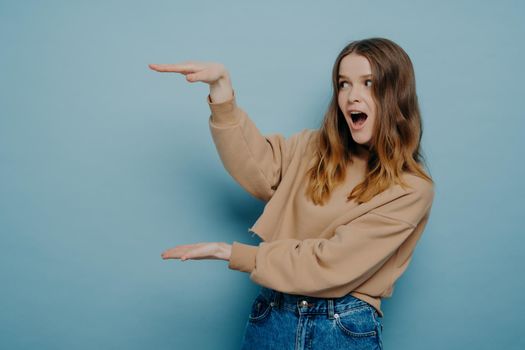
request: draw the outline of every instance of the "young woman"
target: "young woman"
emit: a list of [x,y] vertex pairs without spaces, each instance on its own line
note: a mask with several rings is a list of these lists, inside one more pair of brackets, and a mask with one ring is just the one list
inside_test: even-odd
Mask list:
[[243,109],[238,106],[228,73],[223,65],[216,63],[188,62],[177,64],[150,65],[151,69],[161,72],[174,72],[184,74],[189,82],[206,82],[210,87],[208,102],[211,112],[209,124],[213,139],[225,168],[249,193],[267,202],[262,215],[249,230],[261,237],[262,241],[257,247],[240,243],[208,242],[178,246],[167,250],[161,256],[165,259],[223,259],[228,261],[229,268],[250,273],[250,279],[262,287],[253,303],[243,338],[243,349],[382,349],[382,320],[381,299],[392,295],[395,282],[407,268],[418,240],[428,220],[434,195],[433,182],[424,169],[420,152],[422,130],[412,64],[406,52],[392,41],[380,37],[350,42],[337,56],[332,72],[333,96],[320,129],[304,129],[288,138],[278,134],[263,136]]

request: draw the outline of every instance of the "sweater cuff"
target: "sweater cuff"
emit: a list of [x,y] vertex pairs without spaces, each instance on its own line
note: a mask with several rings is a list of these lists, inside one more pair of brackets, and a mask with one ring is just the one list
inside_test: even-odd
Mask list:
[[229,100],[217,103],[211,101],[209,93],[207,97],[207,102],[211,111],[211,119],[214,124],[221,125],[234,125],[240,120],[240,116],[236,113],[237,107],[235,95],[235,90],[232,96]]
[[256,261],[256,255],[258,250],[258,246],[253,246],[240,243],[234,241],[232,245],[231,254],[228,266],[230,269],[237,270],[250,273],[254,270]]

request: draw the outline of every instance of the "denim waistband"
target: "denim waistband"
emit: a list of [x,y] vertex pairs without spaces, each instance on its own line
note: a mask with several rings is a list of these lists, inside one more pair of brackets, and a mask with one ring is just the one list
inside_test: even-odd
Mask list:
[[322,298],[284,293],[262,286],[260,292],[260,294],[269,302],[278,307],[293,311],[297,311],[301,314],[327,314],[330,319],[332,319],[334,314],[340,314],[350,309],[362,307],[367,307],[371,308],[373,312],[377,312],[373,306],[366,302],[350,294],[337,298]]

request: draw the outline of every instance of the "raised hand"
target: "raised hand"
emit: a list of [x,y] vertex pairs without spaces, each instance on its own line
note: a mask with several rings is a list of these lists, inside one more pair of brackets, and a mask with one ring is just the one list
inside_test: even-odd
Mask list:
[[210,97],[213,103],[218,103],[226,101],[232,98],[233,94],[233,90],[228,72],[222,63],[208,62],[187,61],[182,63],[172,64],[149,64],[149,68],[156,71],[183,74],[188,82],[203,82],[209,84],[210,88]]

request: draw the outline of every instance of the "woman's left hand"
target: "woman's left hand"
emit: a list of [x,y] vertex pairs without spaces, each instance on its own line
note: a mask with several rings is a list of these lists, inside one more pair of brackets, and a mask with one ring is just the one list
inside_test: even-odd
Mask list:
[[164,259],[180,259],[184,261],[188,259],[216,259],[229,261],[231,254],[231,245],[223,242],[204,242],[200,243],[185,245],[181,245],[168,249],[160,255]]

